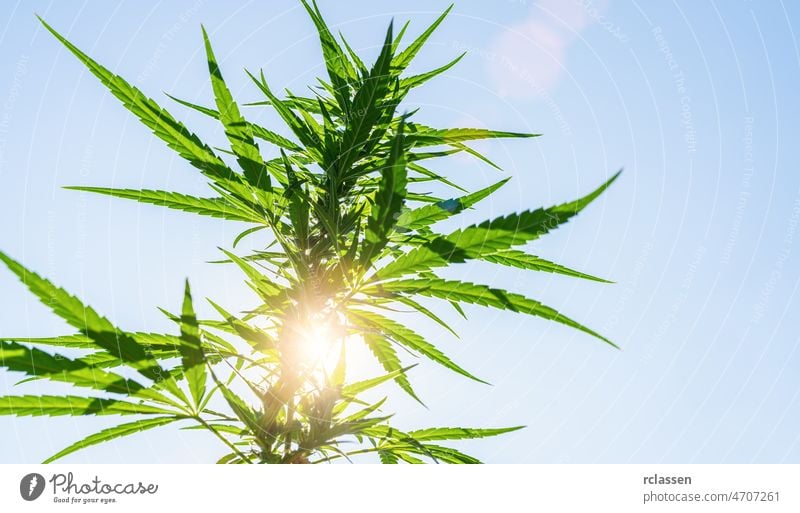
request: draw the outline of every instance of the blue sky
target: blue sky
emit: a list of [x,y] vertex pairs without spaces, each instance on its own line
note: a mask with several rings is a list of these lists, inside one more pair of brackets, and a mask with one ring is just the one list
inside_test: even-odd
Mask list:
[[[796,120],[800,115],[800,52],[794,30],[800,20],[800,5],[782,2],[505,1],[460,1],[413,66],[416,71],[428,70],[467,50],[460,65],[409,98],[407,108],[421,107],[418,119],[437,126],[474,126],[544,133],[540,139],[479,144],[514,179],[472,220],[568,200],[584,194],[622,166],[626,170],[612,189],[574,221],[528,248],[540,256],[615,280],[614,286],[475,266],[455,268],[452,275],[498,284],[544,301],[609,336],[623,348],[618,352],[586,336],[538,319],[472,309],[468,321],[453,319],[463,336],[458,342],[422,325],[459,363],[494,384],[487,388],[426,365],[414,371],[429,411],[390,390],[398,425],[528,425],[522,432],[466,445],[471,453],[491,462],[800,462],[800,353],[798,349],[800,180]],[[36,12],[85,51],[154,97],[197,132],[221,146],[225,138],[216,125],[171,103],[163,91],[207,105],[212,98],[202,51],[200,23],[208,29],[225,75],[239,101],[260,99],[242,69],[263,69],[273,88],[300,91],[324,70],[312,24],[296,2],[195,2],[3,2],[0,11],[0,247],[4,251],[78,295],[128,330],[170,330],[155,306],[176,307],[184,277],[190,277],[197,295],[212,296],[233,309],[253,304],[235,271],[204,263],[218,257],[216,246],[229,246],[239,227],[176,212],[62,190],[60,186],[77,184],[168,189],[207,195],[203,179],[157,140],[37,24]],[[416,0],[404,2],[319,0],[329,23],[344,32],[355,49],[374,57],[388,21],[412,19],[411,32],[422,30],[448,3]],[[214,441],[196,433],[165,429],[74,454],[66,462],[204,462],[222,453]],[[89,431],[109,425],[114,419],[40,419],[0,417],[3,462],[38,462]],[[7,272],[0,271],[0,335],[27,336],[64,333],[66,329]],[[478,189],[502,177],[497,171],[456,157],[436,169]],[[0,393],[43,393],[51,389],[40,383],[11,391],[19,376],[0,372]],[[253,118],[274,126],[269,112],[252,110]]]

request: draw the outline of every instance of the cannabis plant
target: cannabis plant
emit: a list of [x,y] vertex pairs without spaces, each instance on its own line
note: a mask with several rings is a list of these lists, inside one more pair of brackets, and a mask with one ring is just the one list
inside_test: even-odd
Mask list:
[[[409,462],[478,463],[475,458],[440,443],[450,440],[489,437],[520,429],[447,427],[407,430],[392,426],[383,401],[367,402],[364,392],[394,382],[401,390],[420,401],[410,379],[410,358],[423,357],[469,379],[481,381],[410,327],[412,315],[424,316],[452,332],[435,307],[439,303],[464,315],[464,305],[476,305],[540,317],[575,328],[612,345],[609,340],[534,299],[483,284],[444,278],[439,271],[474,259],[498,265],[604,281],[526,252],[521,248],[569,220],[596,198],[617,176],[578,201],[506,215],[443,234],[435,224],[467,211],[508,182],[507,178],[474,193],[430,169],[429,162],[462,153],[495,165],[466,143],[480,139],[535,137],[527,134],[468,128],[433,128],[413,120],[416,112],[400,108],[408,92],[452,68],[461,57],[427,73],[408,75],[406,70],[447,12],[407,46],[402,43],[408,23],[395,35],[391,23],[375,63],[367,66],[342,37],[335,37],[315,4],[303,2],[320,38],[327,74],[304,95],[274,93],[263,73],[248,73],[261,98],[247,107],[274,110],[286,126],[288,137],[246,120],[225,82],[205,29],[203,36],[214,100],[213,106],[196,105],[176,98],[177,103],[220,121],[230,149],[213,149],[152,99],[87,55],[42,20],[43,25],[151,131],[207,178],[213,197],[196,197],[176,192],[80,186],[71,189],[123,198],[240,223],[243,227],[233,246],[245,237],[260,237],[251,255],[222,250],[221,263],[238,266],[258,300],[250,310],[235,313],[209,299],[219,317],[199,320],[187,280],[180,311],[161,311],[175,324],[174,333],[147,333],[123,330],[72,295],[0,252],[0,259],[48,307],[77,331],[48,338],[7,338],[0,340],[0,364],[11,371],[77,387],[76,395],[21,395],[0,397],[0,413],[12,415],[120,415],[134,419],[90,435],[46,459],[47,463],[89,446],[166,425],[205,430],[227,448],[219,463],[319,463],[374,452],[383,463]],[[347,376],[347,349],[363,343],[384,371],[375,377],[355,382]],[[455,189],[451,200],[431,195],[432,186]],[[265,158],[260,145],[272,148],[272,158]]]

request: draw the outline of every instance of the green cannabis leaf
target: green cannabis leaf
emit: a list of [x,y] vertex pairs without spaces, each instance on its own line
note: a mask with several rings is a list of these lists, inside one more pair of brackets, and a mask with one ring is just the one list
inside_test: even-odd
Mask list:
[[[510,214],[442,234],[435,225],[471,209],[500,189],[508,178],[473,193],[429,168],[426,164],[461,152],[498,167],[467,144],[481,139],[534,137],[539,135],[471,128],[431,128],[400,108],[408,92],[452,68],[462,56],[428,72],[408,76],[406,69],[450,11],[450,7],[419,36],[401,50],[407,23],[397,35],[390,23],[376,61],[367,66],[342,37],[334,36],[316,4],[301,0],[318,34],[328,75],[306,96],[274,94],[263,72],[247,72],[260,98],[239,107],[225,81],[206,29],[201,30],[213,94],[213,106],[198,105],[172,97],[177,103],[219,121],[231,147],[214,150],[142,91],[100,65],[41,19],[42,24],[149,129],[208,179],[212,196],[198,197],[171,191],[117,189],[80,185],[68,189],[112,196],[245,224],[232,246],[246,236],[259,236],[263,249],[242,256],[223,249],[220,262],[238,267],[259,301],[245,313],[233,313],[209,299],[218,319],[199,319],[188,280],[178,312],[161,311],[176,324],[173,334],[127,332],[64,290],[0,252],[0,260],[45,304],[76,331],[46,338],[0,338],[0,366],[26,376],[22,383],[43,378],[78,388],[63,396],[20,395],[0,397],[0,414],[24,416],[133,415],[136,419],[90,435],[45,460],[50,462],[86,447],[173,423],[208,432],[225,448],[218,463],[320,463],[374,452],[382,463],[479,463],[478,459],[438,443],[502,435],[521,428],[440,427],[402,431],[391,425],[385,399],[368,401],[363,394],[391,382],[421,403],[411,381],[408,355],[420,356],[465,377],[484,382],[411,327],[398,311],[425,316],[456,336],[432,305],[438,301],[462,313],[468,304],[531,315],[570,326],[613,346],[610,340],[535,299],[484,284],[441,278],[437,272],[472,260],[600,282],[607,281],[526,252],[525,246],[564,224],[588,206],[618,177],[618,172],[593,192],[572,202]],[[346,348],[363,343],[386,374],[355,382],[348,381]],[[244,118],[243,108],[274,110],[292,136],[287,138]],[[449,199],[435,197],[424,189],[433,183],[458,191]],[[271,147],[276,158],[265,159],[259,144]],[[77,356],[67,357],[51,352],[62,348]]]

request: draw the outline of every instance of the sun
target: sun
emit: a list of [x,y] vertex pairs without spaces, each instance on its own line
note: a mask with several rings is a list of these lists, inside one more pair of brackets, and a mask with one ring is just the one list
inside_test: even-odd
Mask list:
[[347,334],[345,317],[335,310],[328,308],[310,313],[303,322],[296,326],[295,331],[297,336],[295,340],[297,356],[304,366],[315,371],[331,372],[336,366],[342,353],[343,346],[348,338]]
[[327,383],[329,379],[335,375],[342,379],[346,376],[361,376],[371,371],[372,353],[366,349],[364,338],[353,328],[344,312],[336,308],[334,301],[327,301],[321,305],[318,301],[311,306],[305,304],[298,308],[299,315],[291,322],[284,325],[288,329],[285,348],[289,361],[301,374],[315,383]]
[[336,329],[328,322],[318,322],[305,327],[300,338],[300,351],[305,362],[313,366],[318,366],[324,363],[330,358],[332,353],[336,357],[337,351],[335,350],[341,342],[341,337],[336,333]]

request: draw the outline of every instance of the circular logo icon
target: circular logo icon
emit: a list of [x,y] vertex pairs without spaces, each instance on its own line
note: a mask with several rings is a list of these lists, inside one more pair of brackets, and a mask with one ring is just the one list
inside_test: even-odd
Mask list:
[[27,501],[33,501],[40,497],[44,490],[45,486],[45,480],[43,476],[37,473],[30,473],[22,478],[20,482],[20,493],[23,499]]

